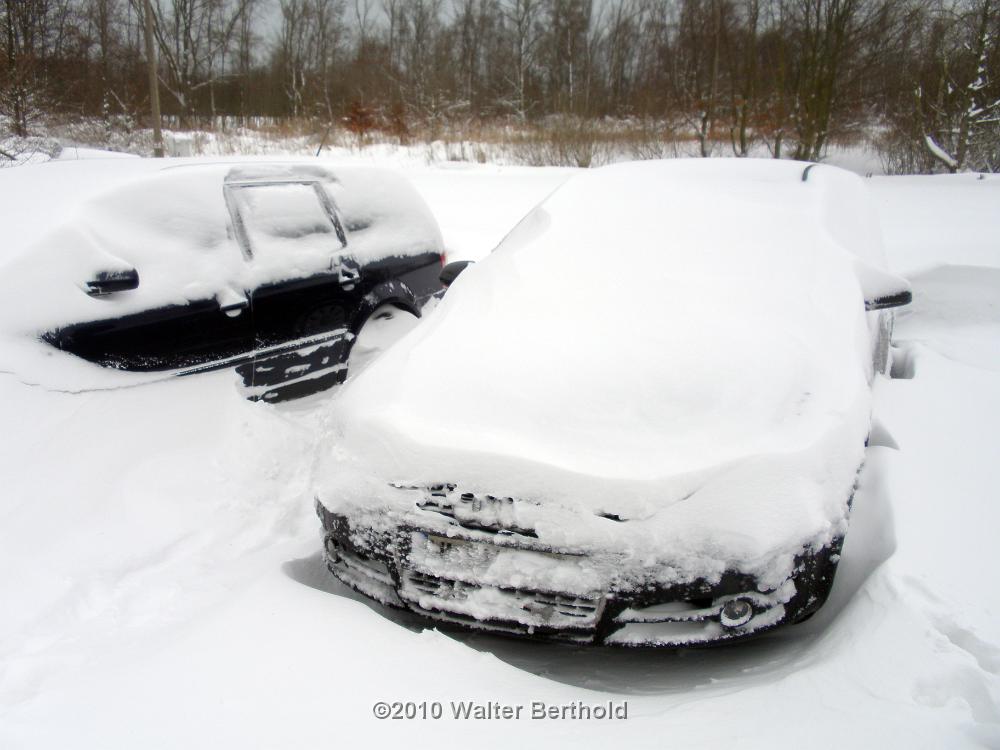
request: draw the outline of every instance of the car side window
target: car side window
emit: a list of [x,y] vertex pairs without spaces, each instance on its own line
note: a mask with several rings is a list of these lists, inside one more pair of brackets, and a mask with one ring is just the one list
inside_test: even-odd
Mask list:
[[345,236],[334,206],[321,184],[314,182],[250,182],[225,185],[226,198],[237,237],[243,251],[248,257],[264,262],[289,262],[295,256],[320,253],[328,255],[341,249],[346,245]]

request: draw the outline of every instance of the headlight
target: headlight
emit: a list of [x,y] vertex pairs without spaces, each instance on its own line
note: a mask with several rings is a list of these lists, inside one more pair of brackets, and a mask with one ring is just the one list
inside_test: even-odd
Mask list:
[[753,617],[753,606],[749,600],[738,598],[727,601],[723,606],[720,613],[720,622],[724,628],[735,628],[746,624]]

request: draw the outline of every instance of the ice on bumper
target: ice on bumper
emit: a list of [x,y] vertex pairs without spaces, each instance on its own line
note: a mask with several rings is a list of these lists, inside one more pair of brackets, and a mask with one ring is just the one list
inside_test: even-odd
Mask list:
[[[692,577],[692,566],[653,557],[641,559],[619,549],[627,547],[623,534],[609,534],[604,546],[553,547],[538,529],[553,521],[566,522],[568,512],[537,507],[504,497],[473,504],[468,493],[442,484],[430,488],[387,487],[388,494],[364,507],[342,508],[333,514],[319,501],[317,511],[324,524],[327,566],[345,583],[382,603],[407,608],[436,621],[503,633],[543,636],[584,643],[601,642],[618,645],[679,645],[743,636],[776,624],[785,616],[784,606],[797,592],[796,583],[787,576],[772,589],[750,576],[723,570],[707,579]],[[775,561],[771,569],[799,571],[804,567],[802,559]],[[452,496],[460,504],[462,495],[470,507],[458,513],[449,513]],[[518,531],[510,531],[510,517],[521,504],[533,509],[516,515]],[[595,516],[596,522],[626,528],[628,523]],[[509,517],[500,519],[498,508],[503,508]],[[430,506],[426,498],[437,496],[437,502]]]

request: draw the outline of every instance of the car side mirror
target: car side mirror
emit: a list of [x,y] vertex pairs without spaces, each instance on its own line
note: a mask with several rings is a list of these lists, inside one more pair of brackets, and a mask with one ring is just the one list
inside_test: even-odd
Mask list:
[[905,278],[859,261],[854,269],[861,285],[864,298],[865,308],[868,311],[892,308],[907,305],[912,301],[912,292],[910,284]]
[[104,271],[97,273],[93,279],[85,283],[85,290],[88,295],[97,297],[123,291],[134,290],[139,286],[139,276],[135,269],[114,271]]
[[904,306],[912,302],[912,293],[909,289],[894,294],[875,297],[872,299],[865,299],[865,307],[866,311],[886,309]]
[[450,285],[465,268],[473,263],[473,261],[465,260],[463,261],[454,261],[447,264],[443,267],[439,275],[440,282],[446,287]]

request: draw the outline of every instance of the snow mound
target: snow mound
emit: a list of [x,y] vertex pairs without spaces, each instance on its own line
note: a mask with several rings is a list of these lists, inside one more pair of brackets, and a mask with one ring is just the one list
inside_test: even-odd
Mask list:
[[982,368],[1000,370],[1000,268],[955,265],[937,267],[915,274],[911,278],[915,291],[913,304],[901,312],[896,325],[896,340],[907,345],[921,343],[950,359]]
[[467,490],[636,519],[634,544],[647,549],[746,562],[825,542],[841,532],[869,424],[870,342],[855,264],[858,255],[876,258],[881,249],[876,220],[863,207],[865,187],[861,179],[832,168],[816,169],[804,183],[801,164],[769,161],[683,161],[618,165],[575,176],[527,216],[486,260],[464,272],[429,319],[350,385],[335,406],[340,459],[330,461],[322,494],[324,502],[368,503],[386,495],[385,481],[413,484],[456,483]]
[[869,182],[884,230],[886,247],[890,263],[895,272],[907,275],[945,263],[997,267],[1000,263],[1000,175],[967,174],[873,178]]

